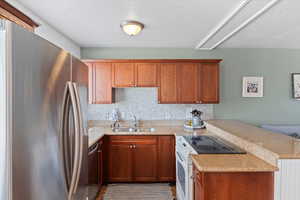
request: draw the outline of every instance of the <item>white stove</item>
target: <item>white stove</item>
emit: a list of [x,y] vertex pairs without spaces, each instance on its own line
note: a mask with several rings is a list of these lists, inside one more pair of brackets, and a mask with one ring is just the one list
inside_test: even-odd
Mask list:
[[191,187],[193,184],[193,180],[191,176],[192,174],[192,162],[190,158],[190,154],[196,154],[196,152],[182,136],[176,136],[176,186],[177,200],[193,200],[193,187]]
[[177,185],[176,183],[177,200],[194,200],[193,193],[194,195],[193,186],[193,179],[192,175],[193,173],[192,162],[190,156],[192,154],[242,154],[246,153],[246,152],[233,145],[226,142],[220,139],[210,136],[176,136],[176,179]]

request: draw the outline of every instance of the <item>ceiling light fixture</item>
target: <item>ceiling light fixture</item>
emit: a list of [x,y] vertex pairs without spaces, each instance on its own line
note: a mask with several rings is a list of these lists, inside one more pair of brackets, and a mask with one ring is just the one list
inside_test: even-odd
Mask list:
[[120,25],[124,32],[129,35],[132,36],[134,36],[138,34],[143,30],[144,26],[145,25],[137,21],[125,21]]

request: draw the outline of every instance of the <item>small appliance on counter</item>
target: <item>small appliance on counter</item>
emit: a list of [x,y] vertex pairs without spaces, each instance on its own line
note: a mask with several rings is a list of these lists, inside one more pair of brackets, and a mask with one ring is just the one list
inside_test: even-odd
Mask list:
[[200,129],[204,129],[205,127],[203,120],[201,118],[202,112],[196,109],[191,112],[192,116],[192,119],[191,120],[187,120],[184,125],[185,130],[186,129],[193,130]]

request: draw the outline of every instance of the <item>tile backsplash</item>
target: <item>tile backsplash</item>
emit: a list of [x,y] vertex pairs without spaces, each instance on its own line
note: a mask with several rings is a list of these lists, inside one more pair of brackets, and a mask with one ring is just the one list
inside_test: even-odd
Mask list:
[[157,88],[119,88],[114,90],[116,103],[112,104],[99,104],[89,105],[88,111],[89,113],[89,120],[107,120],[111,113],[113,109],[117,109],[119,112],[122,120],[132,120],[132,114],[136,116],[138,120],[183,120],[190,117],[190,113],[192,109],[197,109],[203,111],[203,119],[213,119],[213,105],[185,104],[158,104],[157,92]]

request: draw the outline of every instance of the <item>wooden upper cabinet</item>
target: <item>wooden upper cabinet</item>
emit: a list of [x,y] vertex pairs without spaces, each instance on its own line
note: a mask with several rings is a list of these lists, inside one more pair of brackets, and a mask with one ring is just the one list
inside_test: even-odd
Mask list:
[[164,63],[160,65],[159,82],[159,95],[158,93],[159,99],[159,103],[177,103],[178,101],[178,96],[177,91],[178,93],[177,86],[177,64],[172,64]]
[[157,80],[158,68],[158,64],[154,63],[137,63],[136,66],[136,86],[139,87],[157,87]]
[[219,103],[219,64],[217,63],[202,63],[199,69],[199,78],[200,76],[199,83],[199,99],[200,103]]
[[135,81],[135,64],[133,63],[114,63],[113,66],[113,73],[112,75],[113,87],[132,87],[136,86]]
[[197,73],[199,64],[195,63],[181,63],[183,64],[178,64],[177,69],[178,78],[177,76],[178,89],[178,103],[198,103],[198,75]]
[[158,87],[158,103],[165,104],[195,104],[199,103],[206,104],[215,104],[219,103],[219,62],[222,60],[182,60],[110,60],[86,61],[89,66],[90,71],[89,76],[89,95],[90,103],[95,104],[106,104],[115,102],[112,88],[143,87]]
[[92,104],[110,104],[113,102],[112,85],[111,76],[112,78],[112,67],[110,63],[87,63],[89,67],[89,103]]

